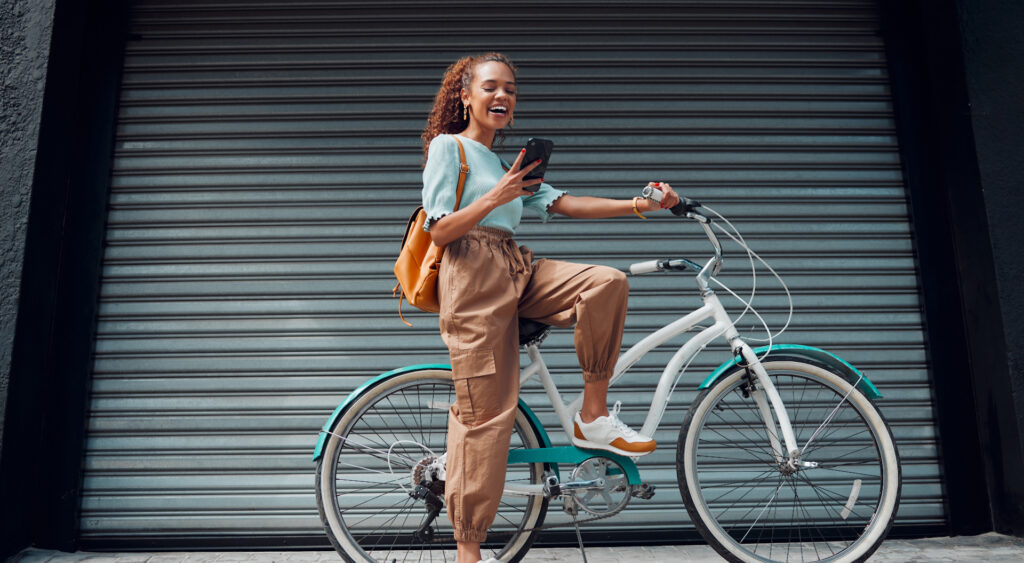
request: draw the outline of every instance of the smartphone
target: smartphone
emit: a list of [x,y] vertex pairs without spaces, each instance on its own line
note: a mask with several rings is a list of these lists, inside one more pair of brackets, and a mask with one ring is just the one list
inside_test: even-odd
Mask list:
[[[541,138],[531,138],[525,145],[526,152],[522,162],[522,168],[533,162],[540,159],[541,163],[531,170],[524,178],[525,180],[538,179],[544,177],[553,147],[553,141]],[[536,192],[540,185],[534,185],[526,188],[527,190]]]

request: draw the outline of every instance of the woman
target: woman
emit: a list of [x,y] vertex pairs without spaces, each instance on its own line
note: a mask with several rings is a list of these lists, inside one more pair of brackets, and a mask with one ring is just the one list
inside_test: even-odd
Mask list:
[[[507,452],[517,404],[519,375],[518,324],[519,316],[559,327],[575,326],[575,346],[584,377],[584,403],[576,415],[573,442],[580,447],[597,448],[634,456],[653,452],[656,442],[631,430],[608,411],[606,398],[609,380],[620,348],[629,291],[623,274],[612,268],[539,259],[534,263],[531,250],[515,245],[511,235],[519,223],[524,207],[534,209],[547,221],[551,213],[580,218],[603,218],[657,210],[658,204],[645,199],[621,200],[571,196],[539,180],[523,180],[538,163],[523,163],[524,150],[505,172],[499,157],[490,150],[497,134],[512,122],[517,100],[516,69],[507,56],[493,53],[460,59],[447,70],[423,135],[425,156],[423,202],[429,218],[426,227],[435,243],[446,247],[439,280],[440,328],[451,357],[456,396],[449,418],[445,501],[458,545],[458,562],[476,563],[480,558],[480,544],[495,516],[505,480]],[[459,144],[463,147],[469,169],[459,210],[454,210],[460,164]],[[662,190],[664,207],[675,205],[679,198],[666,183],[651,183]]]

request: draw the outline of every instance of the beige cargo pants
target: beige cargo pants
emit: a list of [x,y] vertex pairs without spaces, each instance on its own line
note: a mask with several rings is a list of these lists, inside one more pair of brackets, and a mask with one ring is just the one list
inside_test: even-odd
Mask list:
[[496,514],[504,484],[508,449],[518,401],[519,369],[518,316],[562,328],[576,325],[574,338],[576,351],[585,381],[599,381],[610,378],[620,349],[629,291],[624,274],[613,268],[540,259],[534,262],[531,250],[517,246],[508,232],[478,226],[446,247],[439,280],[440,324],[442,336],[449,349],[457,398],[449,413],[445,501],[457,541],[483,541]]

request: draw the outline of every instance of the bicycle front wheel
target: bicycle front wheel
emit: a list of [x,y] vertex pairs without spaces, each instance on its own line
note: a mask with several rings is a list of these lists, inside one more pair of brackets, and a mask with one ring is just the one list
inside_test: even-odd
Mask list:
[[[336,551],[347,561],[455,561],[455,545],[452,528],[444,506],[444,481],[431,479],[443,462],[441,456],[446,452],[448,409],[456,398],[450,370],[426,369],[404,373],[380,382],[356,399],[332,429],[317,468],[316,493],[321,519]],[[530,547],[546,512],[548,501],[544,496],[503,494],[498,512],[483,548],[484,558],[493,557],[509,562],[519,561]],[[520,489],[539,489],[543,483],[543,463],[509,465],[505,484]],[[510,448],[541,448],[541,441],[522,409],[517,412]]]
[[734,369],[697,397],[681,430],[677,453],[677,472],[682,496],[693,521],[708,543],[729,561],[863,561],[875,551],[891,527],[898,506],[901,483],[900,460],[886,421],[870,400],[842,376],[820,366],[797,360],[770,360],[762,363],[784,403],[802,452],[798,464],[788,464],[788,454],[779,459],[771,445],[770,434],[778,434],[777,423],[766,424],[765,416],[773,417],[773,410],[759,407],[755,400],[761,387],[740,368]]

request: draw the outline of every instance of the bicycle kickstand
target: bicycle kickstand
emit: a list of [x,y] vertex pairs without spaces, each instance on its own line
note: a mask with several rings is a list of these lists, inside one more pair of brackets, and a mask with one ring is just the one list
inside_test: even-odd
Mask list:
[[582,557],[583,563],[588,563],[577,517],[579,510],[575,498],[571,495],[566,495],[564,498],[564,511],[568,513],[571,516],[575,530]]

